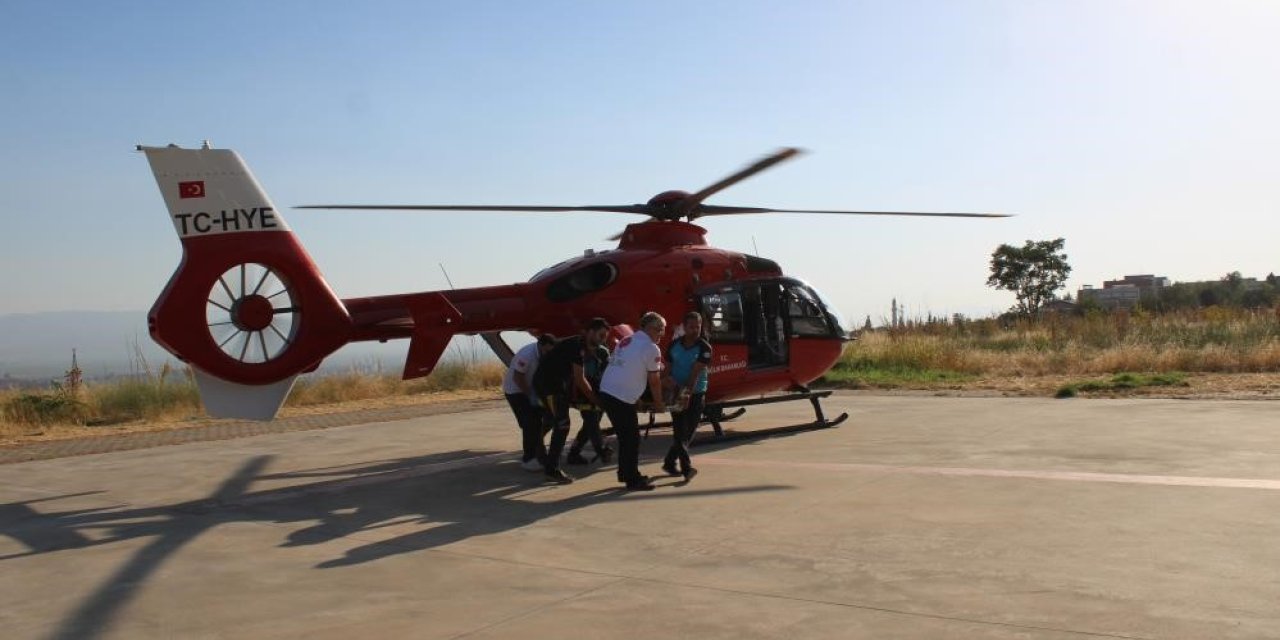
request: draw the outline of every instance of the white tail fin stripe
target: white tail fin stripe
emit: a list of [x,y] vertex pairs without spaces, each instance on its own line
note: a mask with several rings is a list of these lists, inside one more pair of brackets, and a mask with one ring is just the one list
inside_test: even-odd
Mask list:
[[238,154],[229,149],[183,149],[172,147],[140,147],[147,157],[179,238],[242,232],[289,231],[287,224]]

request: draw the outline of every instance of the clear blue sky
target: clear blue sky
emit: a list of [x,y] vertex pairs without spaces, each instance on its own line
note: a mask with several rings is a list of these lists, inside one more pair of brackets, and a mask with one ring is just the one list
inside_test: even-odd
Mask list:
[[[1074,272],[1069,288],[1129,273],[1156,272],[1178,280],[1213,279],[1234,268],[1254,277],[1280,270],[1280,182],[1275,179],[1280,142],[1280,2],[1014,1],[1002,2],[271,2],[6,2],[0,5],[0,216],[0,313],[72,309],[145,310],[178,264],[180,250],[144,158],[130,150],[135,143],[197,145],[203,137],[241,152],[280,208],[313,202],[598,204],[641,202],[665,188],[697,189],[780,145],[804,147],[810,153],[716,196],[711,203],[779,207],[1014,212],[1009,220],[932,220],[816,216],[755,216],[707,221],[713,245],[760,252],[819,286],[849,318],[884,317],[895,295],[912,312],[983,314],[1010,306],[1013,297],[984,287],[989,253],[1000,243],[1065,236]],[[603,241],[632,218],[613,214],[364,214],[285,211],[336,291],[343,297],[443,288],[442,261],[459,287],[513,282]]]

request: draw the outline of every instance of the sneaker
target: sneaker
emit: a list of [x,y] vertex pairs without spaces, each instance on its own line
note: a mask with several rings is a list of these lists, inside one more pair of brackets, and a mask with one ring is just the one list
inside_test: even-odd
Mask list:
[[690,481],[693,477],[697,475],[698,471],[696,468],[689,467],[682,474],[686,482]]
[[676,467],[674,463],[664,463],[661,468],[667,475],[672,476],[678,476],[683,475]]
[[521,463],[521,468],[526,471],[533,472],[539,472],[544,470],[544,464],[536,458],[532,459],[526,460]]
[[563,471],[557,468],[558,469],[549,469],[545,471],[545,476],[551,481],[561,484],[569,484],[574,482],[574,479]]
[[566,459],[566,463],[572,465],[587,465],[590,461],[583,456],[582,456],[580,452],[570,452]]

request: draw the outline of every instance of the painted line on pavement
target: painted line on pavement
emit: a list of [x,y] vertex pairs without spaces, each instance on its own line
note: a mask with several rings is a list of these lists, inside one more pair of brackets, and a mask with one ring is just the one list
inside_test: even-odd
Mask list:
[[864,463],[839,463],[795,462],[735,459],[716,456],[701,456],[695,459],[701,464],[762,468],[804,469],[823,471],[858,471],[903,474],[970,477],[1016,478],[1027,479],[1175,486],[1280,490],[1280,480],[1240,478],[1126,474],[1047,470],[1018,470],[891,465]]

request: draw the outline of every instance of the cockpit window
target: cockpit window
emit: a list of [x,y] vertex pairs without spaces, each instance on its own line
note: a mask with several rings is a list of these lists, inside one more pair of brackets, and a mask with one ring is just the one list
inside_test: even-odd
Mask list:
[[744,320],[741,293],[734,291],[726,291],[707,294],[702,297],[702,307],[706,316],[706,330],[709,338],[713,340],[742,340],[744,336]]
[[619,273],[615,264],[607,262],[598,262],[593,264],[582,267],[560,277],[550,283],[547,288],[547,296],[553,302],[566,302],[592,292],[598,291],[613,283]]
[[816,299],[823,308],[833,326],[832,328],[837,336],[844,337],[848,337],[849,326],[832,303],[820,293],[821,292],[806,283],[805,287]]
[[807,288],[802,286],[793,284],[788,287],[787,294],[787,311],[790,321],[792,334],[798,336],[821,337],[827,337],[832,335],[833,331],[821,305]]

